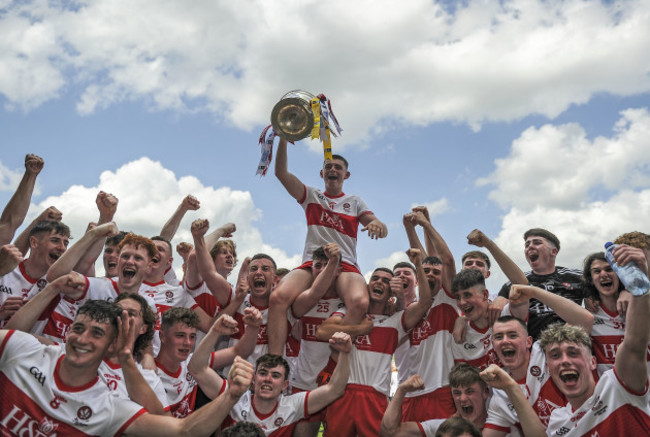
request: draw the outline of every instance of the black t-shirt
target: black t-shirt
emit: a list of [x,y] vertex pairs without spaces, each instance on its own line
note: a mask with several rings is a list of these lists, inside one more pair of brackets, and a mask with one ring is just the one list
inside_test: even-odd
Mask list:
[[[538,287],[571,300],[582,306],[583,294],[581,278],[582,274],[580,270],[564,268],[556,266],[555,272],[547,275],[540,275],[536,274],[531,271],[525,273],[530,285]],[[548,325],[557,322],[564,322],[552,309],[535,299],[531,299],[529,306],[529,319],[527,324],[529,335],[532,336],[534,341],[538,340],[541,333]],[[499,295],[508,299],[511,283],[507,282],[500,290]]]

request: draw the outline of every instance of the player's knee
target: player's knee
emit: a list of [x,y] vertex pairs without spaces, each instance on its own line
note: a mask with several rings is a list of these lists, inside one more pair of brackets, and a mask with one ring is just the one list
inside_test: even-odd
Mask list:
[[367,311],[369,303],[369,298],[366,292],[362,294],[357,294],[349,296],[345,303],[346,303],[347,312],[350,313],[365,315]]
[[292,293],[288,290],[279,287],[270,294],[269,299],[269,306],[274,308],[279,307],[284,307],[288,308],[291,303],[292,299]]

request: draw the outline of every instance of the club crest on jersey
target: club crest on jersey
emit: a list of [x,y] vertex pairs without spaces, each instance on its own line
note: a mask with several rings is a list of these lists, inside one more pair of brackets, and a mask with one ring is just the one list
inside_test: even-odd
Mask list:
[[77,411],[77,417],[81,420],[87,420],[91,418],[93,414],[93,413],[92,409],[88,406],[81,406]]
[[165,297],[168,303],[171,303],[173,299],[174,295],[175,294],[171,291],[167,291],[166,293],[165,291]]
[[538,366],[533,366],[530,368],[530,372],[534,377],[538,377],[540,376],[542,372],[540,367]]
[[277,427],[281,427],[284,422],[284,419],[280,417],[274,421],[274,425]]
[[42,290],[47,286],[48,283],[47,280],[40,278],[36,283],[37,286],[40,292]]

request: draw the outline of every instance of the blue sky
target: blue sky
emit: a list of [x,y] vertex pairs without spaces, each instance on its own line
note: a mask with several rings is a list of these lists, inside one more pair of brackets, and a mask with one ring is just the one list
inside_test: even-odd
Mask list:
[[[0,203],[5,205],[18,181],[25,153],[36,153],[46,158],[28,219],[49,205],[57,206],[77,237],[97,215],[93,200],[100,189],[114,193],[120,200],[116,220],[120,227],[153,236],[187,193],[200,199],[202,209],[188,214],[173,243],[190,239],[189,225],[194,218],[208,218],[213,226],[232,221],[239,227],[235,237],[242,255],[269,251],[283,267],[297,265],[304,241],[305,226],[301,208],[285,192],[272,173],[261,179],[254,174],[259,156],[258,137],[279,97],[296,88],[327,94],[345,133],[333,142],[334,153],[343,153],[352,164],[345,191],[361,195],[389,228],[389,238],[377,241],[359,237],[359,261],[363,272],[401,260],[407,244],[400,218],[415,204],[429,204],[435,225],[458,258],[469,249],[464,236],[480,227],[524,268],[522,232],[531,227],[546,227],[563,241],[558,263],[579,268],[582,258],[622,232],[636,229],[647,232],[650,209],[650,28],[650,5],[641,1],[465,1],[446,8],[429,1],[289,2],[283,1],[195,2],[98,0],[91,2],[0,1]],[[303,141],[290,148],[289,168],[307,184],[321,186],[318,173],[322,159],[319,143]],[[504,279],[496,267],[487,287],[496,291]]]

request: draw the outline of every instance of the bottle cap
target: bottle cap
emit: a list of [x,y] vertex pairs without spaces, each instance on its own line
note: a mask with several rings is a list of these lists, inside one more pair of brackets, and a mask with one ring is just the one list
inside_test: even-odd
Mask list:
[[606,249],[613,245],[613,243],[611,242],[606,242],[604,246],[605,248]]

